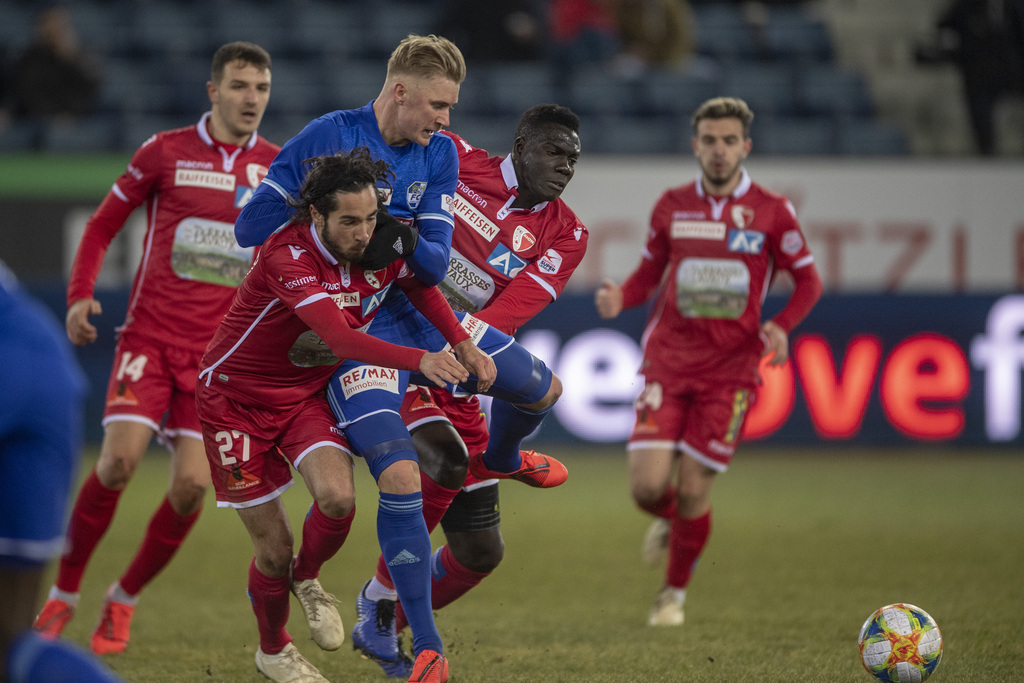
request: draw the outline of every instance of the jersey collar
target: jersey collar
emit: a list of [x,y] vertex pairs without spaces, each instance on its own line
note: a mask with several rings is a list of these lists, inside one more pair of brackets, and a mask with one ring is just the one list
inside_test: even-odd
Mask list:
[[[733,199],[738,199],[744,196],[750,189],[752,182],[748,173],[744,167],[741,167],[741,179],[736,188],[730,196]],[[699,171],[697,175],[696,184],[696,190],[700,198],[705,198],[706,194],[702,184],[703,172]]]
[[[519,183],[516,175],[511,153],[500,162],[500,170],[507,189],[511,194],[513,190],[517,190]],[[511,207],[511,203],[516,199],[517,195],[513,194],[498,213],[498,218],[503,219],[510,213],[514,211],[524,211],[524,209],[516,208]],[[530,208],[529,212],[534,213],[543,209],[550,202],[544,201]]]
[[[212,147],[217,145],[217,141],[213,139],[208,130],[208,122],[213,112],[207,111],[202,116],[197,126],[198,134],[205,144]],[[247,151],[253,148],[257,141],[258,135],[255,131],[250,136],[248,141],[239,148]]]
[[330,264],[335,266],[339,265],[339,261],[328,251],[321,241],[314,223],[310,223],[309,228],[310,234],[320,253]]

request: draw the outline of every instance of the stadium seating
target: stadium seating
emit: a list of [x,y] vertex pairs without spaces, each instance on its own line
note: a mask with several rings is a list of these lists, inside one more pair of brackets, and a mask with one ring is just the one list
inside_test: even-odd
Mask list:
[[[884,123],[863,75],[840,64],[825,9],[832,10],[836,0],[746,3],[692,0],[698,55],[687,70],[654,69],[625,76],[610,68],[585,70],[566,78],[550,62],[472,63],[452,119],[454,129],[472,131],[476,141],[491,151],[509,145],[514,121],[527,107],[544,102],[566,103],[581,115],[587,134],[585,149],[590,153],[676,153],[689,149],[689,117],[696,106],[710,97],[723,94],[745,98],[758,115],[753,133],[758,151],[770,154],[843,155],[910,153],[906,135],[890,123]],[[261,132],[281,143],[313,118],[333,109],[359,107],[377,96],[385,73],[385,59],[407,33],[431,33],[442,0],[384,0],[367,4],[349,0],[137,0],[78,0],[69,7],[82,41],[104,60],[105,76],[97,112],[111,130],[91,119],[92,142],[106,140],[111,149],[128,151],[161,126],[191,124],[208,105],[205,90],[211,51],[229,40],[251,40],[270,50],[274,61],[272,98]],[[0,38],[10,61],[30,37],[33,2],[0,3]],[[26,127],[18,124],[0,133],[0,151],[27,147]],[[68,150],[87,144],[65,136],[49,139],[48,145],[68,145]]]

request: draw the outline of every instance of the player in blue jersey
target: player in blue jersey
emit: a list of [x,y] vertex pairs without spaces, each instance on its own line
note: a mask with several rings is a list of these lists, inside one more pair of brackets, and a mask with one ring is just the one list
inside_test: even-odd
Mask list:
[[49,311],[23,293],[8,268],[0,261],[0,352],[3,358],[3,371],[0,375],[0,593],[0,680],[15,682],[114,682],[120,680],[83,649],[62,640],[43,637],[31,629],[47,563],[64,549],[64,528],[70,487],[76,473],[81,438],[86,382],[57,321]]
[[[309,158],[359,146],[368,147],[373,155],[388,162],[394,176],[385,192],[387,212],[396,220],[382,220],[361,265],[371,271],[401,256],[425,284],[438,284],[447,273],[454,222],[450,205],[456,189],[459,160],[452,139],[433,134],[449,125],[450,109],[456,104],[466,65],[456,45],[439,36],[408,36],[392,53],[381,95],[361,109],[331,112],[313,121],[284,146],[235,224],[236,237],[242,246],[256,246],[291,219],[288,198],[295,195]],[[470,463],[479,478],[513,478],[538,487],[555,487],[567,479],[566,467],[552,457],[518,449],[522,440],[537,428],[562,392],[559,378],[509,336],[469,316],[459,315],[477,345],[494,358],[499,374],[489,393],[497,398],[487,450]],[[338,369],[328,388],[331,404],[351,444],[373,469],[376,459],[402,457],[417,459],[414,446],[399,412],[409,374],[404,372],[398,386],[380,389],[353,382],[366,366],[346,362]],[[371,335],[396,343],[438,351],[445,344],[403,295],[390,294],[369,329]],[[360,621],[353,633],[354,645],[373,658],[396,664],[396,673],[410,668],[390,641],[381,650],[372,639],[362,637],[378,619],[377,600],[394,596],[366,595],[358,602]],[[429,589],[429,580],[424,586],[404,586],[395,581],[398,595]],[[430,551],[429,544],[415,561],[427,561]],[[473,378],[459,390],[475,391]],[[420,653],[414,633],[414,652]]]

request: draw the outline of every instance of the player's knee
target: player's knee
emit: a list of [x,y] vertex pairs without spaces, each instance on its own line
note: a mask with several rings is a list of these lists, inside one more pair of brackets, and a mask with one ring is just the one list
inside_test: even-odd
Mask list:
[[208,486],[208,482],[186,479],[186,480],[174,480],[168,493],[168,499],[175,512],[182,516],[188,516],[201,509]]
[[527,409],[537,411],[542,411],[551,408],[558,400],[562,393],[562,384],[558,376],[553,373],[551,375],[551,382],[547,391],[543,397],[535,403],[523,406]]
[[633,481],[631,484],[631,494],[634,501],[640,508],[647,509],[660,501],[665,492],[665,486],[647,481]]
[[96,467],[96,474],[100,481],[106,488],[118,490],[125,488],[136,471],[140,459],[136,454],[114,448],[102,452]]
[[291,544],[276,543],[257,550],[257,568],[266,576],[274,578],[288,575],[294,560],[293,550]]
[[503,559],[504,551],[504,543],[498,527],[465,535],[462,543],[448,543],[455,559],[466,568],[476,572],[488,573],[496,569]]
[[351,513],[355,505],[355,496],[354,491],[347,490],[339,487],[333,488],[318,493],[316,500],[318,506],[323,514],[328,517],[338,519],[346,517]]
[[418,455],[421,472],[440,486],[449,489],[458,489],[464,484],[468,465],[468,453],[462,440],[450,425],[438,422],[425,425],[414,432],[413,439]]

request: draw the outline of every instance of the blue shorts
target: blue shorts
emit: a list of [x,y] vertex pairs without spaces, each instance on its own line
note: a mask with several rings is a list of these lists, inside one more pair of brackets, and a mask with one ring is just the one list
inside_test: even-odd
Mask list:
[[0,547],[0,563],[13,566],[31,566],[43,564],[62,552],[70,486],[76,477],[83,430],[83,417],[86,381],[63,331],[50,311],[22,294],[0,288],[0,357],[3,361],[0,385]]

